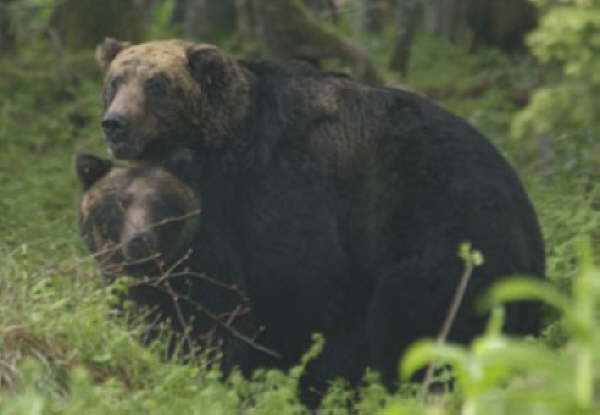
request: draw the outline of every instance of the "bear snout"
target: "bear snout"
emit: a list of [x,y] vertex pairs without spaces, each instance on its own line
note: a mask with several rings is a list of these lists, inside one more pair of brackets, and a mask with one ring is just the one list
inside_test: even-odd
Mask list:
[[134,141],[130,137],[130,124],[128,118],[123,115],[110,112],[106,114],[101,123],[103,129],[111,150],[114,156],[119,159],[129,159],[134,158],[138,155],[139,151],[138,147]]
[[122,250],[126,260],[132,262],[146,262],[158,258],[160,255],[157,248],[156,238],[154,234],[150,232],[146,232],[133,235],[124,241]]
[[120,114],[110,113],[109,111],[104,117],[101,122],[101,124],[107,138],[110,140],[120,139],[128,135],[128,121],[126,117]]

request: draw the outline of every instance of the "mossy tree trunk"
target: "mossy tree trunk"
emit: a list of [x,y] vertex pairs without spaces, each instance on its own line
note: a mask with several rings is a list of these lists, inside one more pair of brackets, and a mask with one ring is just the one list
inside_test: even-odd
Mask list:
[[143,39],[144,28],[153,0],[64,0],[58,2],[53,12],[51,23],[51,28],[60,41],[62,47],[68,50],[91,50],[106,37],[113,37],[125,40],[138,41]]
[[413,44],[421,18],[422,10],[422,4],[421,0],[396,0],[396,39],[389,66],[393,70],[398,72],[405,77],[408,73],[410,59]]
[[268,48],[273,55],[287,59],[301,59],[318,64],[321,60],[330,58],[337,59],[350,66],[353,70],[354,76],[368,83],[379,85],[383,83],[381,76],[363,48],[325,28],[314,18],[299,0],[255,0],[257,5],[264,37]]
[[185,0],[184,29],[184,35],[186,39],[211,43],[218,43],[227,36],[235,32],[236,26],[236,6],[234,0]]
[[359,0],[355,3],[358,7],[358,11],[356,19],[356,27],[360,32],[367,33],[374,35],[378,35],[382,34],[385,25],[388,21],[387,17],[390,13],[390,5],[388,0]]
[[335,0],[304,0],[303,2],[306,7],[316,16],[320,19],[324,18],[328,18],[335,22],[339,17],[339,13],[338,6]]
[[238,46],[248,55],[252,56],[260,54],[262,47],[262,29],[260,23],[260,19],[258,15],[258,11],[254,0],[235,0],[236,16],[236,21],[237,25],[236,29]]
[[14,0],[0,0],[0,57],[15,55],[16,47],[16,37],[15,28],[12,19],[11,6],[15,4]]
[[[427,11],[426,31],[430,33],[454,42],[460,38],[460,35],[466,31],[466,14],[469,1],[482,1],[480,0],[425,0]],[[502,2],[505,0],[498,0]]]
[[498,48],[508,52],[515,52],[525,48],[525,35],[537,25],[537,9],[527,0],[470,0],[467,12],[467,20],[472,33],[472,49],[474,50],[481,44]]
[[170,21],[171,24],[183,27],[185,18],[186,10],[186,0],[173,0],[173,7],[171,16]]

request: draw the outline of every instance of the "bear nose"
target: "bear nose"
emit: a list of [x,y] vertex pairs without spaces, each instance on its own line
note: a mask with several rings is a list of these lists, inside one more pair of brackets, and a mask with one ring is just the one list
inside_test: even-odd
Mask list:
[[128,128],[128,121],[123,115],[111,113],[106,114],[101,123],[102,126],[106,135],[109,139],[113,139],[121,137],[126,135]]
[[147,261],[155,258],[157,253],[154,239],[150,234],[145,233],[131,236],[125,243],[123,249],[126,259],[130,261]]

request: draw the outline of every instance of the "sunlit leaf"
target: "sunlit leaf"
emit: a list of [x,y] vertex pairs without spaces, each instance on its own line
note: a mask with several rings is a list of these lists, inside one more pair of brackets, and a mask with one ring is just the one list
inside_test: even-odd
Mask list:
[[493,285],[482,300],[480,304],[484,307],[488,308],[494,305],[507,302],[523,300],[537,300],[542,301],[556,308],[562,312],[567,312],[570,307],[570,301],[568,296],[560,292],[556,287],[545,281],[535,279],[526,277],[511,277],[503,280]]
[[407,379],[418,370],[432,363],[439,364],[448,364],[453,368],[457,376],[458,382],[468,384],[470,378],[476,378],[481,375],[480,368],[477,363],[471,359],[467,351],[458,345],[441,344],[431,341],[419,341],[409,348],[402,358],[400,366],[400,374],[402,379]]

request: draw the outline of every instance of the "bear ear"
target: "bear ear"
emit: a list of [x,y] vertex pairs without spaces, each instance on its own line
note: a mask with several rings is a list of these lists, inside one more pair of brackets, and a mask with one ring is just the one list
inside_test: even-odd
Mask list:
[[193,180],[194,173],[200,165],[193,151],[186,147],[177,147],[165,161],[163,167],[183,181]]
[[227,57],[218,48],[212,45],[204,44],[195,44],[190,46],[186,50],[186,55],[190,71],[193,77],[202,85],[210,87],[213,83],[224,77],[226,69],[226,65]]
[[119,53],[126,48],[133,44],[130,42],[120,41],[116,39],[112,38],[105,38],[105,40],[96,47],[95,52],[95,57],[97,62],[102,69],[105,70],[116,56]]
[[100,179],[106,175],[112,168],[114,164],[109,160],[100,158],[92,155],[80,154],[75,157],[75,168],[80,182],[84,191],[88,190],[92,186]]

